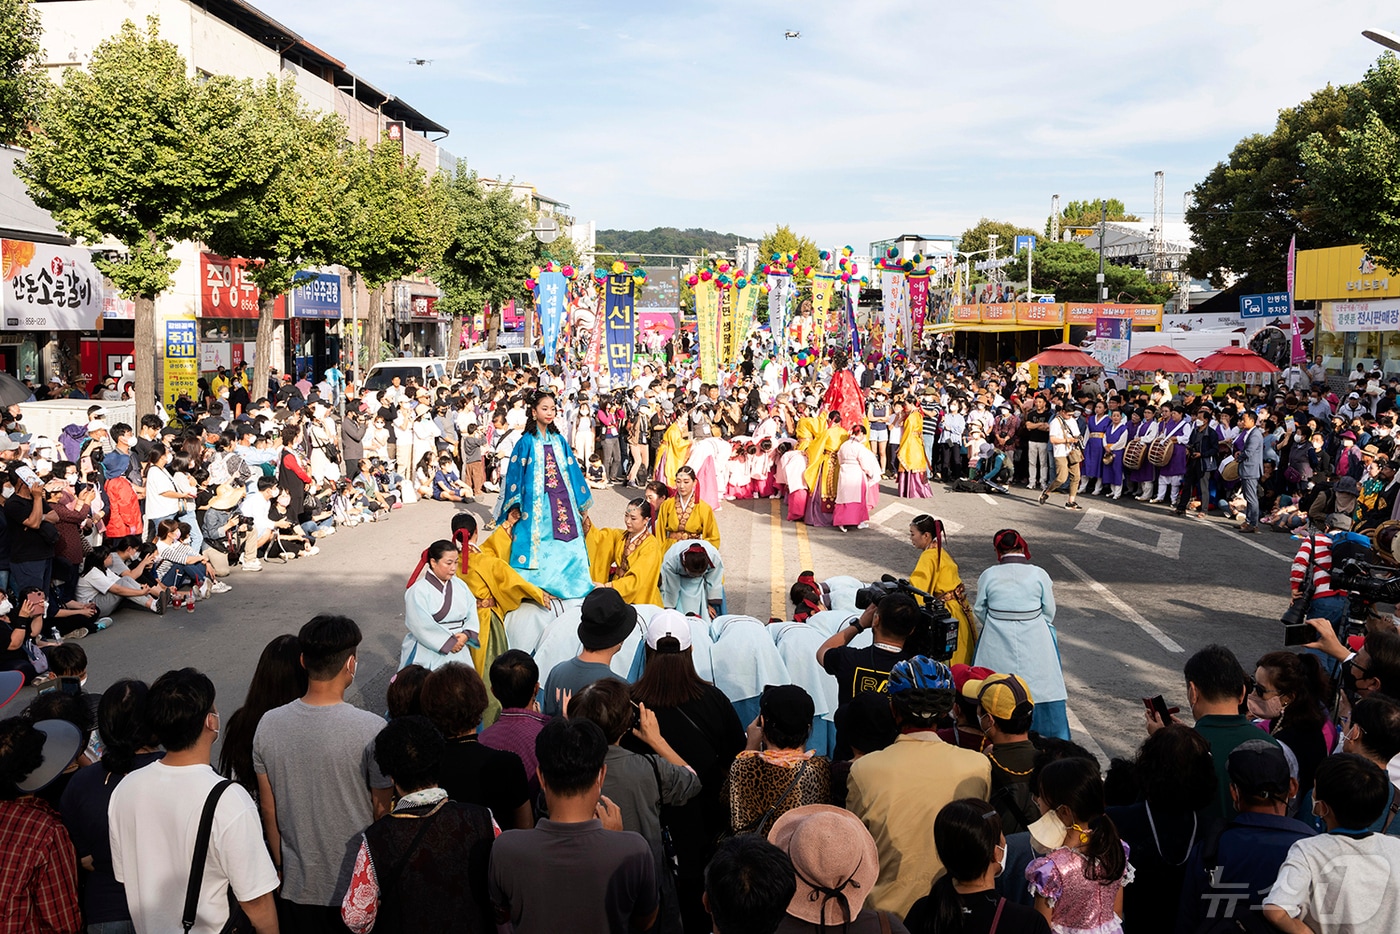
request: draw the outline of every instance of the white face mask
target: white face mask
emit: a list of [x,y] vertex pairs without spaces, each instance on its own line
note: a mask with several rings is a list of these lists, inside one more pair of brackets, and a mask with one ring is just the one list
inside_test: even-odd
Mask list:
[[1049,810],[1039,819],[1028,827],[1032,847],[1037,853],[1046,854],[1063,846],[1067,829],[1058,815],[1054,810]]
[[8,615],[14,607],[8,597],[0,597],[0,615]]

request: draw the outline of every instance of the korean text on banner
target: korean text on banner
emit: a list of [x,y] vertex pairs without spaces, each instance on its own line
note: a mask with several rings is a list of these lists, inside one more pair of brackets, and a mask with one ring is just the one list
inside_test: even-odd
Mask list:
[[197,323],[192,317],[172,317],[165,322],[164,387],[163,397],[166,405],[173,410],[174,404],[182,394],[193,400],[198,398],[198,374],[199,362],[196,337]]
[[1125,318],[1100,318],[1096,320],[1094,351],[1093,355],[1104,367],[1105,376],[1116,376],[1119,367],[1131,354],[1131,321]]
[[103,307],[105,292],[101,275],[93,265],[89,250],[3,239],[0,243],[4,281],[3,318],[6,330],[93,330]]
[[605,295],[599,291],[595,299],[593,322],[586,359],[586,366],[591,373],[599,373],[601,369],[602,348],[603,336],[605,328],[604,317]]
[[735,349],[734,327],[734,297],[732,287],[722,285],[718,290],[719,305],[717,345],[719,349],[719,359],[727,366]]
[[[545,271],[539,275],[537,289],[537,298],[540,315],[543,339],[543,349],[546,365],[552,366],[554,363],[563,315],[566,292],[566,281],[562,273]],[[630,356],[627,364],[630,369]]]
[[819,356],[822,352],[827,328],[828,314],[838,279],[834,274],[820,273],[813,277],[812,317],[813,321],[813,346]]
[[881,352],[887,356],[893,351],[895,334],[906,304],[904,300],[903,287],[904,276],[900,273],[885,271],[881,275],[882,309],[882,343]]
[[341,292],[342,282],[339,274],[306,270],[298,273],[297,286],[292,290],[291,315],[296,318],[337,319],[341,316]]
[[769,324],[775,351],[781,361],[786,360],[788,348],[787,331],[788,319],[788,307],[795,290],[791,277],[785,274],[773,274],[768,277],[769,290]]
[[1286,284],[1289,297],[1288,306],[1290,318],[1291,346],[1291,363],[1295,365],[1306,362],[1306,353],[1303,343],[1301,329],[1294,305],[1293,296],[1295,284],[1296,256],[1296,234],[1290,238],[1290,242],[1286,259]]
[[717,287],[713,280],[700,280],[694,288],[697,314],[697,337],[701,368],[701,380],[713,384],[718,380],[718,351],[717,340],[719,313],[719,300]]
[[760,287],[755,281],[748,280],[742,289],[736,288],[734,300],[734,332],[736,336],[736,344],[730,359],[731,364],[737,361],[744,342],[753,324]]
[[1369,301],[1323,303],[1321,321],[1324,330],[1334,333],[1352,333],[1400,330],[1400,299],[1382,299]]
[[925,275],[916,276],[912,275],[908,278],[909,290],[909,301],[910,317],[912,321],[912,340],[915,345],[921,345],[924,327],[927,316],[928,302],[929,277]]
[[632,360],[635,348],[634,282],[630,273],[610,274],[607,284],[605,324],[606,330],[606,351],[612,386],[616,388],[625,387],[631,379]]
[[846,318],[846,326],[850,335],[850,346],[853,357],[858,358],[862,352],[862,342],[856,314],[859,292],[859,284],[853,281],[848,284],[844,295]]
[[209,253],[202,253],[200,259],[200,293],[199,316],[214,318],[258,318],[260,289],[247,277],[248,260],[243,259],[228,259]]

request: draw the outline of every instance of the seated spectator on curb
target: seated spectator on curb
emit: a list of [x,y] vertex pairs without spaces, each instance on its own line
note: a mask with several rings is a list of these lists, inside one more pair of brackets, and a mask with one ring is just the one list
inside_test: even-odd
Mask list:
[[555,934],[562,931],[646,931],[652,927],[659,911],[658,884],[652,850],[642,835],[623,830],[620,808],[602,795],[608,745],[602,730],[589,719],[555,720],[545,725],[537,740],[540,780],[550,818],[541,820],[534,829],[506,831],[497,840],[492,851],[488,882],[498,924],[510,923],[517,934]]
[[1287,816],[1290,800],[1296,796],[1297,784],[1290,774],[1288,762],[1282,748],[1256,738],[1233,749],[1227,763],[1229,790],[1236,814],[1226,825],[1218,825],[1195,842],[1186,865],[1175,929],[1178,934],[1196,934],[1207,924],[1221,925],[1258,917],[1263,895],[1268,892],[1293,844],[1316,833],[1309,825]]
[[1382,768],[1356,754],[1342,753],[1327,758],[1316,770],[1313,811],[1324,821],[1328,832],[1293,842],[1270,891],[1264,899],[1263,916],[1284,934],[1307,934],[1315,930],[1358,931],[1400,931],[1400,893],[1396,892],[1395,879],[1400,876],[1400,838],[1365,832],[1384,809],[1390,785]]
[[487,891],[486,874],[496,830],[490,812],[482,806],[453,801],[436,780],[446,745],[441,735],[424,716],[406,716],[386,724],[374,743],[374,757],[382,773],[393,780],[397,800],[392,813],[380,818],[365,831],[356,860],[354,874],[341,906],[342,919],[354,934],[367,934],[369,930],[495,932],[494,916]]
[[487,747],[514,753],[519,756],[524,767],[532,801],[539,795],[538,765],[535,755],[535,739],[549,718],[540,712],[537,698],[540,690],[538,668],[530,654],[517,649],[510,649],[492,661],[489,671],[491,690],[500,703],[502,708],[496,722],[480,733],[480,742]]
[[792,863],[785,852],[755,834],[734,836],[720,844],[705,871],[703,904],[711,919],[714,934],[772,934],[786,915],[786,910],[796,891],[796,882]]

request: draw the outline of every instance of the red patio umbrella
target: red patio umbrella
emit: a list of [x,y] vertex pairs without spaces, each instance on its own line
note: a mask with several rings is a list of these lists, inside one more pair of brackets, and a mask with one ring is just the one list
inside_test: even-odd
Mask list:
[[1165,345],[1156,345],[1131,356],[1118,366],[1119,371],[1140,371],[1149,372],[1158,370],[1175,373],[1192,373],[1198,368],[1195,364],[1178,352]]
[[1078,368],[1102,368],[1103,364],[1074,344],[1066,343],[1061,343],[1050,346],[1026,362],[1042,366]]
[[1201,359],[1198,364],[1199,369],[1216,372],[1227,372],[1273,374],[1279,372],[1279,368],[1247,347],[1229,346],[1214,352]]

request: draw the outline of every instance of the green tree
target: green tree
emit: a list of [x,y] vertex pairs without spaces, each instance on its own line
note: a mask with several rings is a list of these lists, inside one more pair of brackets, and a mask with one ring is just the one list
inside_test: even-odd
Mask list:
[[1228,273],[1244,278],[1249,292],[1281,291],[1285,286],[1286,254],[1290,238],[1297,236],[1299,248],[1319,248],[1352,242],[1342,214],[1331,209],[1305,171],[1302,150],[1304,142],[1316,134],[1320,142],[1339,140],[1349,100],[1357,91],[1356,86],[1328,86],[1297,106],[1281,110],[1273,132],[1248,136],[1235,145],[1226,162],[1218,163],[1192,191],[1193,202],[1184,215],[1191,228],[1194,245],[1186,260],[1186,271],[1196,278],[1208,278],[1217,289],[1227,284]]
[[818,267],[820,263],[819,255],[820,251],[812,239],[795,234],[788,225],[780,225],[774,231],[763,236],[759,244],[759,266],[769,263],[773,254],[796,253],[798,258],[796,265],[798,272],[808,266]]
[[406,162],[402,143],[384,138],[372,147],[361,140],[343,153],[346,189],[338,206],[341,219],[340,243],[335,258],[355,274],[363,277],[370,294],[368,324],[360,347],[363,358],[354,363],[358,375],[380,359],[383,337],[384,286],[431,264],[445,244],[445,233],[439,220],[445,200],[444,183],[430,185],[416,157]]
[[[1070,200],[1060,213],[1060,229],[1093,227],[1100,223],[1103,215],[1103,200],[1107,202],[1107,221],[1138,222],[1141,218],[1127,212],[1124,203],[1118,199],[1092,199],[1090,200]],[[1051,222],[1048,217],[1045,229],[1045,237],[1050,236]]]
[[345,239],[339,211],[348,183],[347,165],[340,155],[346,129],[338,116],[314,113],[302,103],[291,80],[269,79],[250,89],[243,102],[243,113],[257,123],[258,131],[253,143],[275,155],[270,172],[242,190],[234,209],[217,218],[204,240],[215,252],[252,261],[248,274],[260,291],[253,384],[255,396],[265,392],[271,364],[270,355],[275,299],[296,286],[299,271],[308,266],[324,265],[336,257]]
[[[1099,269],[1097,252],[1077,242],[1048,242],[1037,246],[1034,255],[1033,281],[1037,292],[1053,292],[1057,301],[1098,301],[1097,273]],[[1110,300],[1114,302],[1153,304],[1165,302],[1174,293],[1171,285],[1150,282],[1142,269],[1111,264],[1105,265],[1105,279]],[[1024,282],[1026,278],[1026,251],[1022,250],[1003,270],[1007,280]]]
[[[460,164],[447,190],[452,228],[441,256],[430,268],[430,275],[444,292],[438,307],[452,315],[454,333],[459,332],[462,315],[475,315],[489,303],[497,314],[505,301],[524,297],[523,283],[536,255],[535,241],[530,232],[531,223],[528,208],[513,197],[506,185],[484,189],[475,173]],[[497,330],[494,316],[488,332],[488,344],[494,348]]]
[[1353,93],[1348,95],[1343,126],[1336,133],[1313,132],[1301,147],[1307,181],[1312,185],[1326,214],[1343,228],[1341,242],[1363,242],[1373,259],[1390,268],[1400,267],[1400,62],[1392,52],[1385,52],[1368,71]]
[[987,250],[989,246],[989,235],[995,233],[998,238],[997,250],[999,257],[1009,256],[1014,247],[1015,237],[1023,235],[1042,236],[1036,231],[1005,222],[982,218],[977,224],[962,233],[958,247],[960,251],[973,253]]
[[16,167],[36,203],[52,213],[64,230],[92,244],[111,236],[123,246],[123,257],[99,260],[97,265],[135,305],[134,342],[137,415],[155,411],[155,366],[154,299],[168,288],[178,263],[169,254],[174,243],[200,238],[216,220],[236,211],[238,196],[265,173],[275,154],[256,147],[260,129],[244,107],[246,84],[218,76],[200,83],[187,79],[185,63],[174,44],[158,38],[158,20],[150,18],[144,31],[129,21],[95,49],[87,71],[67,69],[63,82],[47,93],[28,141],[29,153]]
[[15,143],[38,116],[38,110],[47,82],[40,69],[41,39],[42,29],[38,13],[28,0],[0,0],[0,143]]

